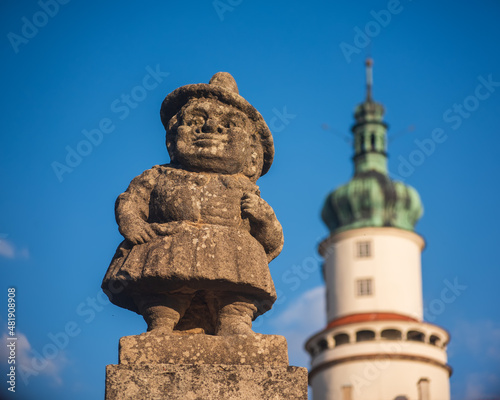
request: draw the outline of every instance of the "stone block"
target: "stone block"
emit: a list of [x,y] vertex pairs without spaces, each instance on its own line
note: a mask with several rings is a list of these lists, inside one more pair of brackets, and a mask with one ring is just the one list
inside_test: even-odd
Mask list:
[[158,364],[136,365],[108,365],[106,371],[106,400],[265,400],[307,400],[307,369],[299,367],[289,367],[238,365],[184,365]]
[[148,333],[140,335],[120,338],[119,363],[123,365],[134,364],[191,364],[195,365],[208,364],[249,365],[288,366],[288,359],[286,339],[282,336],[257,334],[251,335],[215,336],[199,334],[187,335],[154,335]]

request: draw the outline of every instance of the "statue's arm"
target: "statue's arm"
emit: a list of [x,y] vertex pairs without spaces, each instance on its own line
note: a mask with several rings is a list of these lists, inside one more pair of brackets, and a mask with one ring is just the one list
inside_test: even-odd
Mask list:
[[139,244],[144,243],[152,239],[156,234],[148,223],[150,194],[156,184],[159,173],[158,167],[153,167],[132,180],[129,186],[125,192],[118,196],[115,206],[115,215],[119,228],[120,233],[128,240],[134,244]]
[[262,245],[267,253],[269,262],[279,255],[283,247],[284,241],[282,228],[271,206],[264,201],[258,194],[246,194],[242,199],[242,210],[243,214],[248,216],[251,228],[250,232]]

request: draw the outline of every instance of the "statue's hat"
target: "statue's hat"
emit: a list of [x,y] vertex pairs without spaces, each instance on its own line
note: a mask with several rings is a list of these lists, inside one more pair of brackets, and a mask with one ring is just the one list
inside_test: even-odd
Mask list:
[[203,83],[186,85],[178,88],[166,96],[161,106],[160,114],[162,122],[166,130],[168,129],[168,124],[171,118],[192,98],[208,98],[215,99],[238,109],[244,113],[253,123],[260,138],[262,145],[264,154],[262,171],[261,175],[266,174],[272,163],[274,155],[274,150],[273,139],[270,131],[262,116],[249,102],[239,95],[238,87],[233,77],[228,72],[218,72],[213,76],[208,84]]

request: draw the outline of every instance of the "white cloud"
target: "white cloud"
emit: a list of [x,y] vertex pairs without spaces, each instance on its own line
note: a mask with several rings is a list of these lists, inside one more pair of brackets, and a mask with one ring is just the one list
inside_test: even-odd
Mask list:
[[0,256],[11,259],[29,259],[29,251],[27,248],[17,249],[15,245],[11,242],[3,238],[0,238]]
[[[63,383],[60,374],[63,367],[67,362],[64,352],[58,349],[56,354],[52,359],[52,353],[49,359],[34,351],[28,339],[24,334],[17,332],[16,335],[15,361],[16,370],[18,374],[18,381],[27,385],[31,379],[35,378],[41,375],[50,377],[55,385],[59,386]],[[2,338],[4,345],[0,346],[0,360],[6,363],[9,356],[9,348],[4,344],[9,343],[10,337],[5,333]]]
[[15,254],[15,249],[13,244],[8,241],[4,239],[0,239],[0,256],[2,256],[8,258],[14,258]]
[[273,325],[287,328],[288,327],[302,327],[307,326],[324,327],[326,318],[325,299],[325,290],[324,286],[319,286],[303,293],[289,305],[287,309],[286,309],[273,320]]
[[313,334],[324,328],[326,324],[325,289],[322,285],[305,292],[289,304],[285,310],[272,319],[271,325],[275,328],[275,333],[286,337],[288,344],[289,356],[291,365],[308,367],[310,358],[304,347],[305,341]]

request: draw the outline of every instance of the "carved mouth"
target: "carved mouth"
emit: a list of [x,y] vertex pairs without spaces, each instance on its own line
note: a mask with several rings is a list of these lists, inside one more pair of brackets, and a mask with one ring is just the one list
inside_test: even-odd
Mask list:
[[196,138],[195,137],[194,144],[195,144],[199,146],[205,147],[217,145],[222,143],[224,144],[228,142],[228,139],[226,135],[201,135]]

